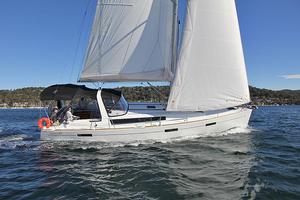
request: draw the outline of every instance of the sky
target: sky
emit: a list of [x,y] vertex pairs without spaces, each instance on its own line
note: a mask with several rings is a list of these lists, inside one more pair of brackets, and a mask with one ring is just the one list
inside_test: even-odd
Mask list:
[[[83,61],[93,18],[96,0],[0,0],[0,89],[10,89],[39,86],[43,87],[60,83],[76,83]],[[300,89],[300,0],[236,0],[242,39],[248,75],[249,84],[256,87],[274,89]],[[183,21],[186,0],[180,0],[179,11],[181,21]]]

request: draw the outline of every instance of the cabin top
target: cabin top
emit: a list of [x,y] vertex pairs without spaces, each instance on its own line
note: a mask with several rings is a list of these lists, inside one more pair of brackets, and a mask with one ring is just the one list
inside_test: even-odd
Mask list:
[[[92,99],[96,99],[97,95],[98,89],[93,89],[89,88],[84,85],[66,84],[56,84],[58,85],[53,85],[46,88],[42,91],[40,95],[40,99],[41,101],[54,100],[71,100],[78,96],[82,96],[91,98]],[[121,92],[113,89],[101,89],[102,93],[106,93],[113,94],[117,96],[121,96],[122,94]]]

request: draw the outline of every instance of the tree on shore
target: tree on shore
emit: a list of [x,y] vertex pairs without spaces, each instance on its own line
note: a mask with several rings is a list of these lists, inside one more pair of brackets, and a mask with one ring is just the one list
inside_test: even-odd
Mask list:
[[[0,107],[36,107],[40,106],[40,101],[39,97],[41,92],[44,88],[40,87],[31,87],[27,88],[23,88],[14,90],[0,90]],[[286,90],[276,91],[265,89],[261,89],[254,87],[249,86],[250,89],[251,99],[255,105],[272,105],[276,104],[280,105],[291,104],[300,105],[300,90]],[[168,86],[161,86],[153,88],[149,87],[143,87],[124,87],[116,88],[117,90],[121,90],[126,98],[130,102],[137,102],[135,101],[144,102],[166,102],[168,98],[170,87]]]

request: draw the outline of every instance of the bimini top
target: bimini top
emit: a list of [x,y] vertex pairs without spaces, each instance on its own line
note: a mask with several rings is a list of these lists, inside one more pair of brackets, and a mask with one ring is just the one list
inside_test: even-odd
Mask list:
[[98,89],[90,89],[83,85],[66,84],[62,84],[60,85],[54,85],[46,88],[41,92],[40,96],[40,100],[44,101],[47,100],[71,100],[76,96],[82,96],[89,97],[95,99],[96,99]]

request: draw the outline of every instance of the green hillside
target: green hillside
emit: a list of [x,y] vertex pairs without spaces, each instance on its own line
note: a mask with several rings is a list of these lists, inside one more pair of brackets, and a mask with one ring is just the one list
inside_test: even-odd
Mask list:
[[[265,89],[261,89],[250,86],[251,98],[254,104],[259,105],[277,105],[275,104],[283,105],[290,104],[300,105],[300,90],[286,90],[276,91]],[[25,88],[13,90],[0,90],[0,107],[40,107],[39,93],[44,89],[40,87],[31,87],[29,88]],[[124,95],[128,101],[133,101],[164,102],[167,100],[169,92],[169,86],[161,86],[153,88],[149,87],[126,87],[116,88],[123,91]]]
[[39,95],[44,88],[38,87],[28,87],[30,88],[25,88],[13,90],[0,90],[0,107],[36,107],[40,106],[40,104]]

